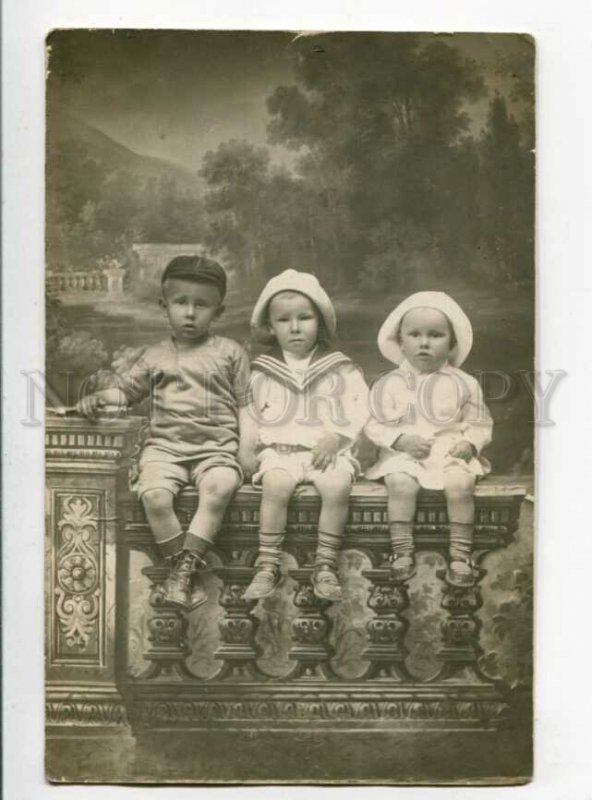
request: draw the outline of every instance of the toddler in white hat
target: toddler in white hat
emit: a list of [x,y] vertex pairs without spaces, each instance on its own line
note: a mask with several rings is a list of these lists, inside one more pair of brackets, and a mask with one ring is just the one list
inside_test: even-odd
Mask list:
[[413,528],[419,488],[445,490],[450,530],[448,581],[454,585],[467,586],[473,582],[472,549],[474,526],[474,489],[476,481],[490,471],[489,463],[481,455],[482,450],[491,440],[492,420],[484,401],[479,382],[459,368],[472,347],[472,326],[467,316],[452,298],[442,292],[420,292],[409,297],[392,312],[381,327],[378,337],[378,345],[383,355],[399,366],[376,382],[370,394],[370,419],[365,428],[366,436],[380,448],[378,461],[366,473],[367,478],[384,479],[388,494],[388,510],[392,548],[392,575],[395,580],[408,580],[415,572]]
[[321,497],[318,542],[312,578],[314,592],[320,598],[331,601],[341,600],[341,588],[337,573],[337,559],[347,518],[351,485],[359,471],[354,449],[356,441],[368,417],[367,388],[361,372],[344,353],[331,350],[329,344],[336,330],[335,312],[329,297],[313,275],[289,269],[271,279],[262,291],[253,311],[251,322],[254,333],[267,338],[273,345],[271,352],[252,361],[252,414],[257,426],[257,465],[252,484],[262,488],[258,558],[254,577],[245,594],[246,599],[260,599],[272,593],[280,579],[280,560],[286,528],[288,504],[297,484],[313,483]]

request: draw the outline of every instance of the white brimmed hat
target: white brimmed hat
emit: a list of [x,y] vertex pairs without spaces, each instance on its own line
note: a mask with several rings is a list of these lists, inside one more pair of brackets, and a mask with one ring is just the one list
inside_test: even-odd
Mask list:
[[378,336],[378,347],[387,360],[400,365],[405,358],[396,339],[403,316],[408,312],[414,309],[424,307],[435,309],[443,313],[449,320],[455,333],[456,343],[450,354],[449,363],[458,367],[465,361],[471,349],[473,341],[473,335],[471,322],[458,304],[449,296],[442,292],[425,291],[416,293],[410,296],[397,306],[387,318],[381,327]]
[[309,273],[300,272],[293,269],[289,269],[270,279],[262,291],[254,307],[251,318],[251,326],[255,331],[268,332],[267,317],[267,307],[272,298],[280,292],[289,291],[299,292],[309,298],[319,310],[329,334],[333,336],[336,330],[336,318],[333,305],[329,297],[315,276]]

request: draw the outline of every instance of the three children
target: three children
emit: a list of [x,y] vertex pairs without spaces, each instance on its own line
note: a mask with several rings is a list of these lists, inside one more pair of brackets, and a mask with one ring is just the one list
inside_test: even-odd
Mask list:
[[[151,396],[150,433],[141,455],[137,490],[156,541],[172,570],[164,585],[165,601],[190,611],[208,599],[199,576],[229,502],[247,472],[262,491],[257,569],[244,597],[253,600],[269,596],[278,584],[289,501],[299,483],[313,483],[321,498],[318,539],[312,578],[313,591],[322,600],[340,601],[342,592],[337,571],[337,559],[344,532],[352,483],[360,473],[355,446],[362,430],[380,448],[378,462],[366,472],[367,477],[386,481],[392,549],[392,579],[407,580],[414,574],[413,524],[419,487],[445,490],[450,524],[450,558],[448,579],[458,585],[470,585],[473,578],[471,559],[474,516],[473,490],[477,478],[487,473],[488,465],[479,455],[491,437],[491,421],[477,381],[459,368],[472,346],[471,323],[458,305],[444,293],[420,292],[401,303],[384,322],[377,341],[382,354],[399,366],[376,383],[369,394],[361,372],[344,353],[330,349],[336,328],[335,312],[329,297],[313,275],[289,269],[269,280],[257,301],[250,321],[254,334],[271,342],[271,350],[249,364],[245,350],[232,340],[211,333],[209,325],[223,313],[227,277],[218,263],[199,256],[178,256],[163,273],[161,304],[171,328],[171,338],[147,348],[128,375],[116,375],[117,386],[86,397],[79,403],[80,412],[93,418],[104,405],[132,404]],[[198,488],[199,505],[187,531],[183,531],[172,505],[181,487],[191,484]]]

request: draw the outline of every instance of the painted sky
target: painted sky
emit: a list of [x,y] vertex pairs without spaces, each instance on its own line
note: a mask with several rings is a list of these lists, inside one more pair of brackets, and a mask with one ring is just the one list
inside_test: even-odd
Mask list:
[[[290,44],[296,34],[288,32],[266,32],[118,31],[57,31],[49,39],[50,53],[49,110],[58,114],[66,113],[87,122],[136,152],[168,159],[194,170],[199,169],[204,153],[229,138],[245,139],[259,145],[266,144],[267,112],[264,102],[278,84],[294,84]],[[523,78],[528,76],[531,48],[525,38],[504,34],[459,34],[444,38],[478,63],[490,93],[497,90],[509,97],[514,84],[513,74]],[[471,117],[471,130],[477,134],[485,120],[488,98],[466,108]],[[280,147],[272,147],[274,162],[289,164],[294,156]],[[514,111],[520,114],[520,104],[514,103]]]

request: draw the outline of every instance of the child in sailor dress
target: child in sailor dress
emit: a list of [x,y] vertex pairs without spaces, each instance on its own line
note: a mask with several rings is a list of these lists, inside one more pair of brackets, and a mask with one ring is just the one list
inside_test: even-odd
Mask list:
[[280,580],[279,566],[286,529],[288,504],[298,484],[313,483],[321,498],[318,539],[312,578],[314,592],[320,598],[331,601],[341,600],[341,588],[337,572],[337,559],[344,532],[352,483],[360,472],[355,453],[356,441],[368,417],[367,388],[361,372],[343,353],[331,349],[327,341],[335,334],[335,313],[331,302],[314,275],[287,270],[269,281],[256,304],[251,323],[254,330],[269,335],[275,345],[270,352],[252,361],[251,410],[257,430],[257,462],[252,482],[262,489],[258,556],[255,575],[245,594],[246,599],[258,599],[268,596]]

